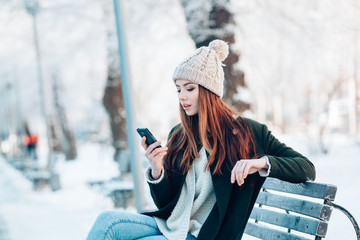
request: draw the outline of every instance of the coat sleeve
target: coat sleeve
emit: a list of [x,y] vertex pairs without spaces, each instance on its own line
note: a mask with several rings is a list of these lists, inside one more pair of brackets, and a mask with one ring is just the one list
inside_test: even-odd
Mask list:
[[311,181],[315,180],[316,173],[314,165],[305,157],[291,148],[282,143],[276,138],[272,134],[268,129],[266,125],[260,124],[262,140],[262,146],[264,154],[268,157],[271,166],[271,170],[268,176],[294,183],[299,183],[307,181]]
[[[150,181],[150,183],[148,180],[149,189],[150,187],[150,192],[154,202],[158,209],[162,208],[172,201],[172,179],[165,173],[163,177],[160,182],[156,182],[156,183]],[[171,130],[169,134],[168,139],[169,140],[172,134],[180,125],[181,124],[178,124]]]
[[160,182],[158,183],[154,183],[148,182],[148,183],[150,190],[151,195],[155,204],[158,209],[165,207],[168,203],[170,203],[172,199],[171,196],[171,179],[169,179],[164,173],[164,176]]
[[271,131],[269,131],[266,125],[247,118],[246,120],[250,125],[252,129],[254,135],[254,139],[256,147],[256,152],[258,153],[258,157],[267,156],[269,160],[271,167],[269,177],[274,177],[286,181],[294,183],[299,183],[307,181],[311,181],[315,180],[315,168],[313,164],[305,157],[291,148],[282,143],[272,135]]

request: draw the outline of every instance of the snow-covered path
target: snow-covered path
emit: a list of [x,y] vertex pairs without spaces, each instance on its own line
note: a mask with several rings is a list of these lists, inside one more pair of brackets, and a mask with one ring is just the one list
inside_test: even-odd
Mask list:
[[60,240],[85,239],[86,235],[99,212],[105,209],[112,208],[112,202],[94,189],[89,188],[86,184],[87,180],[102,179],[108,179],[117,174],[117,165],[110,160],[106,161],[101,160],[107,158],[106,150],[103,149],[103,155],[98,157],[100,146],[94,145],[86,145],[81,148],[80,153],[81,158],[76,161],[70,162],[61,162],[59,166],[61,173],[61,179],[62,189],[56,192],[52,192],[49,188],[38,192],[33,191],[31,183],[22,176],[20,172],[14,169],[0,156],[0,214],[6,222],[12,240],[28,239],[29,240]]
[[[111,153],[106,153],[102,147],[94,145],[86,145],[80,147],[80,156],[77,161],[60,163],[60,168],[62,187],[61,191],[53,192],[47,189],[39,192],[33,191],[30,183],[22,176],[20,172],[14,169],[0,156],[0,216],[5,222],[12,240],[61,240],[65,239],[70,240],[84,239],[96,217],[103,209],[112,209],[112,202],[96,190],[89,187],[86,182],[90,180],[109,179],[117,174],[117,166],[111,159]],[[316,166],[317,172],[317,182],[324,182],[336,185],[338,190],[335,202],[348,209],[359,222],[360,218],[360,207],[357,202],[360,195],[360,176],[359,172],[360,146],[346,136],[335,134],[332,138],[332,147],[328,155],[317,154],[311,153],[307,154],[310,145],[316,144],[305,138],[283,137],[282,141],[308,156]],[[342,239],[347,240],[356,239],[351,225],[347,218],[334,209],[330,222],[326,240],[335,240]],[[131,208],[127,211],[136,211]]]
[[12,239],[48,239],[84,239],[87,231],[91,222],[97,213],[93,206],[88,204],[88,193],[81,191],[76,195],[65,190],[57,193],[53,193],[49,191],[43,192],[33,192],[30,183],[14,170],[1,159],[0,162],[0,186],[1,190],[0,205],[0,212],[5,220]]

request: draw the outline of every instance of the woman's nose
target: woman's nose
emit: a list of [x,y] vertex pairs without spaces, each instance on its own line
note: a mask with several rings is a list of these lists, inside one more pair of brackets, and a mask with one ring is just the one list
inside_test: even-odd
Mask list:
[[179,99],[182,100],[186,99],[186,95],[182,90],[179,94]]

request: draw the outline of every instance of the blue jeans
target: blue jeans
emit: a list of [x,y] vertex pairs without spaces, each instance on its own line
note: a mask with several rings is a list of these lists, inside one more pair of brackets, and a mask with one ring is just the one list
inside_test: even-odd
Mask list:
[[[154,218],[146,215],[141,214],[124,212],[120,211],[103,211],[97,218],[95,222],[88,235],[86,240],[128,240],[132,239],[147,240],[168,240],[160,231]],[[186,240],[196,240],[196,238],[189,233]]]

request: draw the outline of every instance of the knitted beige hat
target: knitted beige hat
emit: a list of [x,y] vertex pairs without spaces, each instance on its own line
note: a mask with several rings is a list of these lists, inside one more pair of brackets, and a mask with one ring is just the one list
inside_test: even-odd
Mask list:
[[202,86],[206,88],[217,95],[222,98],[223,94],[223,90],[224,74],[222,61],[224,61],[228,55],[229,51],[227,43],[221,40],[213,40],[208,47],[201,47],[196,50],[193,54],[177,66],[174,72],[173,77],[174,83],[176,79],[182,79],[189,80]]

